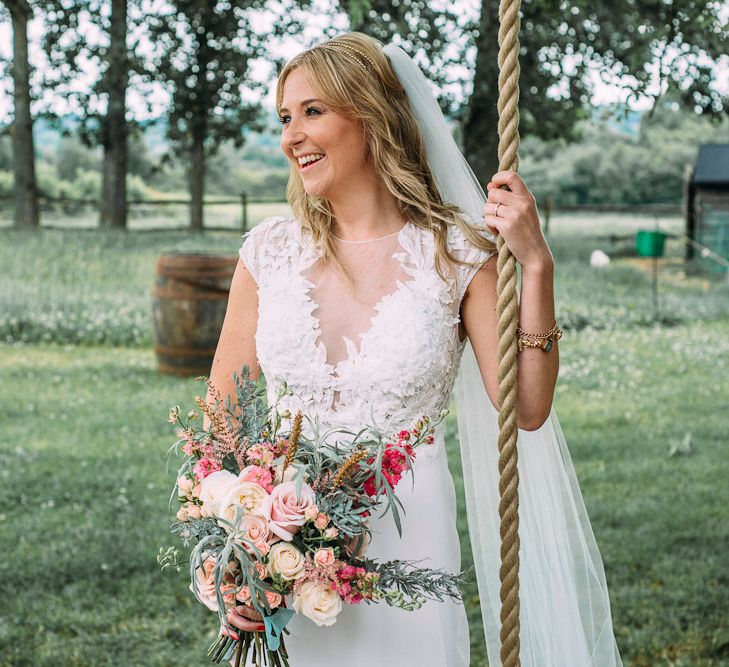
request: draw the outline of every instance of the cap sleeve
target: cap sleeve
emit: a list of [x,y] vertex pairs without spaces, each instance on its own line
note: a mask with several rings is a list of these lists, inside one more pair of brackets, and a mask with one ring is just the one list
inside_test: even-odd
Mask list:
[[[473,245],[458,226],[451,224],[449,236],[450,249],[453,255],[462,261],[475,262],[475,265],[455,265],[457,276],[457,298],[459,305],[471,281],[476,274],[487,260],[496,254],[497,250],[489,251],[483,250]],[[477,233],[485,239],[496,242],[496,236],[483,225],[483,220],[462,214],[462,218],[477,228]]]
[[239,251],[239,256],[242,261],[252,276],[256,284],[260,284],[261,274],[267,263],[269,254],[267,248],[270,239],[272,228],[288,220],[286,216],[270,216],[259,223],[242,236],[243,241]]

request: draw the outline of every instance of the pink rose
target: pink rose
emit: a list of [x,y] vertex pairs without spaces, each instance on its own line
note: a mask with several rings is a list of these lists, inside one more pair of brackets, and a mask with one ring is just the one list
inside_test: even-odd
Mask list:
[[[245,537],[249,540],[254,543],[266,542],[270,536],[269,523],[265,517],[255,514],[246,514],[241,518],[240,527]],[[249,545],[244,543],[244,545],[250,552]]]
[[301,483],[300,496],[296,493],[297,481],[286,481],[273,488],[270,497],[270,530],[284,540],[290,541],[294,535],[305,522],[307,508],[314,504],[316,499],[314,490],[307,483]]
[[324,531],[323,535],[325,539],[330,540],[335,539],[338,535],[338,529],[334,526],[328,528]]
[[261,542],[257,542],[256,541],[255,546],[261,554],[265,556],[269,553],[271,546],[268,542],[264,541]]
[[314,558],[315,564],[319,566],[328,566],[332,565],[335,561],[334,550],[330,547],[318,549],[315,553]]
[[183,507],[187,510],[187,514],[190,519],[201,519],[201,506],[193,503],[188,503]]
[[319,513],[319,508],[315,504],[308,507],[305,512],[305,518],[308,520],[314,520]]
[[323,513],[319,513],[314,520],[314,524],[316,528],[320,530],[324,530],[328,526],[329,522],[329,517]]

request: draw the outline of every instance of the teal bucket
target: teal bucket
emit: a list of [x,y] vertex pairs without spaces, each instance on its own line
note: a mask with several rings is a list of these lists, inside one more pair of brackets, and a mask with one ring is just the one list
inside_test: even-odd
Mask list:
[[662,257],[664,253],[664,246],[666,237],[666,233],[650,230],[637,231],[636,240],[636,251],[638,256],[649,257]]

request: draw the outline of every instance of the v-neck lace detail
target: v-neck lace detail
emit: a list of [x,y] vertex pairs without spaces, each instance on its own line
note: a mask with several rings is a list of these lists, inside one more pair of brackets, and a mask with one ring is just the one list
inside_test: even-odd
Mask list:
[[[325,364],[334,381],[340,377],[339,369],[357,362],[366,350],[368,336],[378,325],[391,303],[396,300],[399,292],[403,287],[403,283],[412,281],[416,278],[410,274],[407,281],[396,278],[390,291],[379,296],[368,317],[366,326],[362,331],[349,335],[334,332],[333,336],[342,338],[346,348],[346,356],[338,360],[325,361]],[[311,325],[315,331],[315,341],[319,354],[328,359],[331,355],[324,338],[321,321],[315,312],[323,306],[314,298],[313,293],[318,286],[304,274],[309,273],[319,257],[313,253],[309,253],[300,268],[299,275],[304,285],[304,307],[311,319]],[[406,261],[403,263],[403,237],[408,232],[406,224],[400,231],[375,240],[397,237],[394,252],[378,251],[381,256],[388,257],[397,265],[406,271]],[[330,409],[336,410],[336,396]],[[344,303],[337,306],[345,307]]]
[[[393,428],[408,428],[415,417],[425,414],[434,415],[447,406],[464,343],[458,336],[460,302],[470,279],[491,255],[472,246],[456,226],[449,228],[448,242],[451,252],[462,260],[479,262],[474,268],[457,265],[454,278],[442,281],[435,268],[433,234],[408,222],[392,239],[397,242],[392,256],[376,258],[395,262],[394,284],[376,282],[377,273],[363,274],[376,290],[383,286],[383,294],[369,307],[360,308],[342,299],[351,309],[335,312],[340,302],[336,289],[328,306],[337,330],[361,326],[370,309],[369,325],[358,333],[359,347],[352,338],[342,335],[347,355],[333,364],[327,360],[328,350],[322,340],[322,326],[315,312],[319,306],[311,294],[325,283],[310,280],[326,274],[310,273],[320,256],[309,234],[303,231],[295,217],[269,217],[245,235],[239,255],[257,282],[259,299],[256,344],[258,360],[266,379],[269,403],[288,389],[289,393],[279,399],[279,408],[294,413],[299,410],[318,420],[323,427],[347,427],[357,431],[368,425],[391,432]],[[328,340],[336,339],[329,330]],[[494,239],[485,229],[484,236]]]

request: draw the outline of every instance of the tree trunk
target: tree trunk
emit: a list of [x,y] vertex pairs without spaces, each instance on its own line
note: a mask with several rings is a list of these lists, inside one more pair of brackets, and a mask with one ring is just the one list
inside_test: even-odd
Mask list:
[[205,134],[204,123],[197,119],[193,122],[191,156],[190,179],[191,211],[190,209],[190,226],[193,231],[202,231],[204,224],[204,216],[203,207],[205,171],[205,157],[204,140]]
[[476,39],[477,51],[473,91],[469,104],[469,109],[463,130],[464,154],[484,190],[492,175],[498,171],[498,40],[498,2],[494,0],[482,0],[482,6],[479,27],[479,33]]
[[129,75],[129,68],[126,41],[127,31],[127,0],[112,0],[111,7],[110,46],[108,51],[107,70],[105,75],[108,100],[108,105],[103,134],[104,158],[100,223],[101,227],[127,228],[127,189],[126,185],[128,153],[127,143],[128,131],[126,119],[126,93]]
[[15,199],[14,226],[20,228],[37,228],[39,224],[38,196],[35,173],[34,150],[30,104],[30,70],[28,56],[27,24],[33,13],[26,0],[15,0],[11,2],[6,0],[5,4],[11,12],[13,32],[14,121],[12,127],[15,183]]

